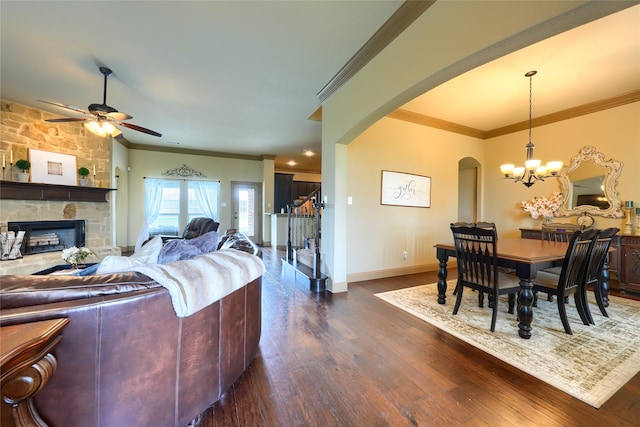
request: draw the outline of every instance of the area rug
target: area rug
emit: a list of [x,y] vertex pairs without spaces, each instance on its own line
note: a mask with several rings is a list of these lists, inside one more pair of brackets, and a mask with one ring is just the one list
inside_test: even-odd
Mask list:
[[528,341],[519,337],[516,316],[508,313],[506,296],[500,300],[495,333],[490,331],[491,309],[478,307],[477,293],[467,289],[463,294],[463,300],[457,315],[452,315],[455,298],[451,293],[456,281],[449,281],[446,305],[437,304],[437,284],[431,284],[375,294],[381,299],[407,312],[529,374],[596,408],[601,406],[626,383],[640,371],[640,302],[617,297],[610,297],[609,318],[602,316],[591,294],[590,307],[596,325],[586,326],[582,324],[571,297],[567,312],[574,335],[566,335],[559,317],[556,303],[546,301],[546,295],[542,294],[534,313],[532,336]]

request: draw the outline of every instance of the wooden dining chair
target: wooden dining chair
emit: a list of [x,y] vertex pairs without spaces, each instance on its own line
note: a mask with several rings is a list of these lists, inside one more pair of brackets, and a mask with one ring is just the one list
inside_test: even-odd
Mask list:
[[[568,242],[576,231],[580,231],[581,227],[577,224],[565,223],[547,223],[542,225],[542,231],[541,236],[542,240],[554,242]],[[552,266],[544,269],[542,271],[553,273],[559,276],[561,271],[562,266],[562,262],[555,262]],[[547,296],[547,300],[551,302],[553,301],[553,295],[549,294]],[[568,298],[564,300],[568,303]]]
[[580,297],[581,304],[577,307],[581,312],[581,317],[584,324],[595,324],[589,308],[587,293],[588,288],[594,288],[594,293],[597,304],[603,316],[608,317],[602,288],[603,272],[609,249],[614,236],[621,230],[615,226],[601,231],[594,245],[589,261],[583,283],[580,290]]
[[453,312],[453,316],[457,314],[461,304],[464,288],[468,287],[479,292],[479,305],[481,306],[484,292],[489,296],[489,306],[492,310],[491,332],[495,331],[499,295],[508,294],[508,312],[514,314],[515,297],[520,288],[518,276],[498,272],[497,258],[492,255],[496,253],[497,239],[496,226],[490,227],[485,224],[479,225],[461,225],[451,224],[456,254],[458,277],[456,289],[456,301]]
[[542,240],[545,240],[559,242],[569,242],[575,231],[580,231],[581,227],[577,224],[563,223],[548,223],[542,225]]
[[599,230],[594,229],[583,231],[575,231],[570,240],[561,269],[560,275],[544,271],[538,272],[536,277],[533,282],[534,300],[534,307],[537,307],[538,292],[541,291],[556,296],[559,315],[566,333],[572,335],[572,331],[566,313],[566,298],[573,293],[576,306],[581,304],[579,291],[584,279],[591,254],[592,249],[599,234]]

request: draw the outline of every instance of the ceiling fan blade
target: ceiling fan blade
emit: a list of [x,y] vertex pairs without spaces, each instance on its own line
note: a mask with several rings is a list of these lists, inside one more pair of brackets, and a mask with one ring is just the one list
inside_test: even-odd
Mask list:
[[84,118],[57,118],[53,119],[47,119],[44,121],[49,122],[76,122],[85,121],[88,119]]
[[128,120],[132,118],[134,118],[133,117],[125,113],[119,112],[111,112],[113,113],[108,113],[107,116],[114,120],[120,121],[124,120]]
[[90,113],[86,111],[74,106],[70,106],[59,103],[49,101],[41,100],[37,100],[40,102],[46,103],[61,108],[76,112],[87,115]]
[[159,133],[133,124],[127,123],[121,122],[123,123],[118,123],[118,124],[134,130],[152,135],[157,137],[161,137],[163,135]]

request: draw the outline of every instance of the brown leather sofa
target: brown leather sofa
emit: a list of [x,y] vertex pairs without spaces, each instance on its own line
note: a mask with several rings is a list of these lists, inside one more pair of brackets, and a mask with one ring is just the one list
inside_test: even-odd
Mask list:
[[[35,408],[45,422],[54,427],[87,426],[113,427],[128,426],[185,426],[216,401],[233,384],[249,365],[257,351],[261,333],[261,277],[220,300],[188,317],[180,318],[176,316],[167,290],[141,273],[121,273],[106,275],[84,276],[4,276],[0,278],[0,326],[67,317],[69,322],[62,332],[62,341],[52,352],[57,360],[57,371],[34,398]],[[257,247],[244,243],[244,249],[250,248],[257,254]],[[3,412],[9,408],[3,403]]]

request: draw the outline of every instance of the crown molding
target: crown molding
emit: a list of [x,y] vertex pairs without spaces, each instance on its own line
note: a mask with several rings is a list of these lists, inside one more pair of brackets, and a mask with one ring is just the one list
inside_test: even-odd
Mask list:
[[406,29],[420,16],[430,7],[436,2],[434,1],[405,1],[396,11],[336,74],[318,93],[316,96],[323,102],[355,75],[400,34]]
[[485,139],[485,132],[481,130],[469,127],[459,124],[439,119],[421,114],[406,110],[398,109],[386,115],[388,117],[413,123],[425,126],[465,135],[481,139]]
[[311,114],[308,118],[308,120],[310,120],[322,122],[322,106],[321,106]]
[[[593,113],[640,101],[640,89],[632,92],[570,108],[532,119],[532,127],[537,127],[574,118]],[[528,120],[488,131],[486,131],[484,140],[528,129],[529,125]]]
[[[481,139],[488,139],[497,137],[528,129],[529,125],[528,120],[516,123],[506,126],[486,131],[481,130],[454,123],[402,109],[398,109],[386,115],[387,117],[447,131]],[[532,121],[532,127],[537,127],[574,118],[640,101],[640,89],[629,93],[585,104],[535,118]]]
[[126,148],[138,150],[159,152],[183,154],[190,154],[194,155],[227,158],[261,161],[267,159],[275,159],[275,156],[269,155],[247,155],[232,153],[220,152],[173,147],[155,146],[129,143]]

